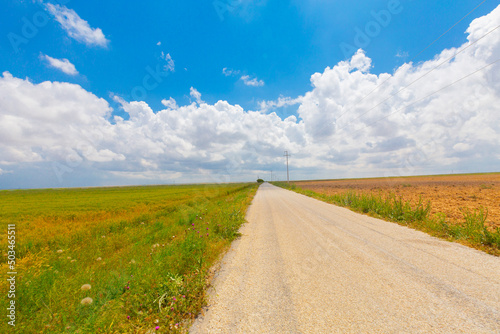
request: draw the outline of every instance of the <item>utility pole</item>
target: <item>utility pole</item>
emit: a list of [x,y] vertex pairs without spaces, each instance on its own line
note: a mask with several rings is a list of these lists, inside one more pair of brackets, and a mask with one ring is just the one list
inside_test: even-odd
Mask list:
[[288,163],[288,159],[290,155],[289,156],[288,151],[285,151],[285,152],[284,156],[286,157],[287,171],[287,181],[289,185],[289,172]]

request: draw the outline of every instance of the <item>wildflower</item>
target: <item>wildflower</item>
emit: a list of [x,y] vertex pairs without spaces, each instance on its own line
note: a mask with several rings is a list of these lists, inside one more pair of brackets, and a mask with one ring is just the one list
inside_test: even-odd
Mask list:
[[103,258],[99,257],[95,260],[97,261],[101,261],[102,259]]
[[71,260],[72,263],[77,261],[75,260],[77,259],[75,259]]
[[63,251],[64,250],[61,249],[57,250],[57,253],[62,253]]
[[192,226],[195,226],[194,222],[193,224],[192,222]]
[[160,330],[158,329],[161,327],[157,326],[155,328],[156,330]]
[[182,298],[185,298],[185,295],[182,295]]
[[84,291],[89,290],[91,289],[91,285],[89,284],[85,284],[81,286],[81,290]]
[[130,316],[127,316],[127,319],[130,319]]
[[160,323],[159,322],[159,319],[157,319],[153,322],[156,324]]
[[71,257],[69,256],[66,258],[69,260],[71,260]]
[[101,238],[105,238],[107,236],[103,235],[102,234]]
[[136,262],[133,258],[130,262],[131,264],[135,264]]
[[91,299],[93,298],[87,297],[85,298],[81,301],[82,306],[83,305],[88,305],[92,304],[93,300]]

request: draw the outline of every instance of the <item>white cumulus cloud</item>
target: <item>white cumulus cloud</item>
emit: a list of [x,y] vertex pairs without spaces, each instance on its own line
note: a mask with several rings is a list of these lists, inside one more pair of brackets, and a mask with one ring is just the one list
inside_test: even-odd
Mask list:
[[9,72],[4,72],[0,80],[0,99],[2,103],[0,114],[0,162],[17,162],[56,161],[71,156],[87,156],[91,160],[95,158],[101,159],[102,155],[111,156],[106,150],[104,139],[112,128],[107,119],[111,111],[108,102],[88,92],[78,85],[56,82],[43,82],[39,84],[34,84],[27,80],[15,78]]
[[160,102],[166,107],[172,109],[177,109],[178,107],[178,106],[175,100],[171,97],[170,96],[169,100],[164,99]]
[[[179,107],[173,98],[161,101],[166,109],[154,111],[147,103],[114,98],[129,117],[125,119],[117,116],[112,121],[109,103],[75,84],[55,82],[32,83],[27,79],[16,78],[6,71],[0,78],[0,169],[13,171],[8,176],[9,180],[28,183],[26,173],[50,175],[57,174],[56,185],[88,175],[93,175],[89,182],[100,183],[95,180],[111,180],[115,183],[162,181],[175,179],[181,182],[224,182],[254,179],[255,174],[283,170],[283,151],[288,150],[292,155],[290,162],[292,179],[423,174],[456,171],[497,171],[500,164],[500,62],[494,63],[500,56],[500,28],[479,40],[500,22],[500,6],[488,15],[474,20],[467,31],[469,40],[461,47],[444,50],[430,60],[418,64],[406,63],[393,73],[371,74],[371,59],[362,50],[352,57],[311,76],[312,88],[300,97],[280,97],[275,101],[262,102],[260,111],[249,111],[225,101],[209,104],[202,101],[200,93],[191,86],[190,97],[197,102]],[[262,112],[297,104],[297,114],[280,119],[275,112]],[[43,164],[60,163],[54,172]],[[6,181],[7,175],[0,175],[0,188]]]
[[259,104],[261,111],[265,112],[278,108],[300,104],[302,100],[302,97],[300,97],[293,99],[289,97],[279,96],[278,100],[272,101],[261,101]]
[[[260,87],[265,85],[265,82],[256,78],[253,78],[248,75],[242,75],[240,78],[244,83],[246,86]],[[238,76],[242,73],[241,72],[240,70],[235,70],[230,68],[225,67],[224,69],[223,67],[222,73],[227,77],[231,77]]]
[[167,62],[167,65],[164,66],[164,69],[167,71],[175,72],[175,65],[174,61],[169,53],[165,54],[162,50],[161,55],[161,59],[162,59]]
[[75,66],[67,59],[59,59],[53,58],[47,55],[40,55],[41,59],[46,61],[51,67],[58,69],[65,73],[69,75],[77,75],[78,73]]
[[194,88],[192,86],[190,89],[190,96],[195,99],[198,104],[202,103],[203,101],[201,99],[201,93]]
[[259,80],[256,78],[252,78],[248,75],[245,75],[240,78],[244,83],[244,84],[248,86],[259,87],[264,86],[265,84],[263,80]]
[[67,32],[69,36],[77,41],[85,44],[89,46],[95,46],[106,47],[109,42],[100,28],[92,28],[87,21],[83,20],[75,11],[62,5],[55,5],[49,3],[45,5],[47,9],[61,25],[63,29]]
[[223,68],[222,73],[226,76],[230,76],[239,75],[240,73],[240,71],[239,70],[235,70],[228,68],[224,67],[226,68]]

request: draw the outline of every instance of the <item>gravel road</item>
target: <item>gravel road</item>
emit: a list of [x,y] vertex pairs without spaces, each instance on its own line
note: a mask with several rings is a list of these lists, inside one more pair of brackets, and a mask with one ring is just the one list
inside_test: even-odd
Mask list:
[[243,236],[235,242],[223,260],[215,279],[209,307],[190,329],[191,333],[432,333],[500,333],[500,258],[457,244],[440,240],[408,228],[362,215],[265,183],[259,189],[247,214],[248,223],[240,230]]

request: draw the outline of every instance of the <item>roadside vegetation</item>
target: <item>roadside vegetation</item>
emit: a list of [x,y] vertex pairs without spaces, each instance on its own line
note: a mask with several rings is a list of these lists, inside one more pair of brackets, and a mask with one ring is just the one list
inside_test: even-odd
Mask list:
[[488,210],[483,208],[474,211],[463,209],[463,224],[453,224],[449,222],[444,214],[430,215],[432,203],[421,200],[416,204],[412,204],[408,201],[404,201],[402,197],[390,192],[374,194],[350,191],[329,195],[309,190],[305,190],[294,184],[289,184],[285,182],[273,182],[274,185],[311,197],[330,203],[349,208],[353,211],[394,222],[420,230],[432,235],[467,245],[497,256],[500,256],[500,228],[488,228],[486,222]]
[[[16,327],[12,329],[4,320],[0,326],[0,332],[11,330],[20,333],[183,333],[206,302],[205,296],[211,268],[238,235],[238,229],[244,221],[246,210],[256,192],[257,184],[232,184],[224,185],[167,186],[5,191],[0,192],[0,217],[6,232],[8,224],[16,224]],[[2,251],[1,269],[4,274],[9,271],[7,265],[7,239],[2,237],[0,244]],[[6,297],[8,286],[5,279],[0,282],[0,294]],[[8,298],[1,298],[1,307],[6,311]]]

